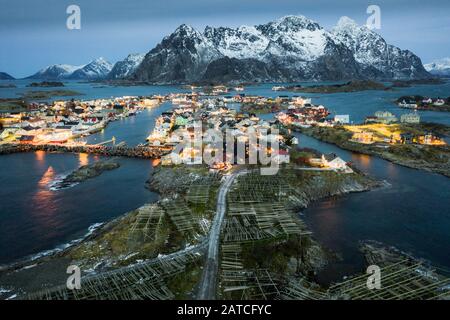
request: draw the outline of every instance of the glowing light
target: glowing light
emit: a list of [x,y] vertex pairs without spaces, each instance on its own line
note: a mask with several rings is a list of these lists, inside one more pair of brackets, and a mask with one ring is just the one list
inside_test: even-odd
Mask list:
[[89,164],[89,155],[85,153],[79,153],[79,164],[80,166],[84,166]]
[[45,159],[45,152],[43,151],[36,151],[35,153],[36,159],[39,163],[43,163]]

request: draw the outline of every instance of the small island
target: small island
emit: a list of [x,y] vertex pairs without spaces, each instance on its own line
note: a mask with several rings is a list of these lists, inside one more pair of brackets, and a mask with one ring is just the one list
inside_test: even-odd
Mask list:
[[18,87],[14,84],[9,83],[5,84],[0,84],[0,88],[16,88]]
[[84,95],[81,93],[76,91],[70,90],[52,90],[48,91],[28,91],[23,94],[22,93],[22,98],[26,100],[42,100],[51,98],[57,96],[65,97],[70,96],[77,96]]
[[416,85],[437,85],[446,83],[445,80],[438,78],[431,78],[427,79],[423,79],[405,80],[397,80],[392,82],[392,87],[397,88],[401,88],[410,87]]
[[325,85],[303,86],[296,85],[294,86],[289,86],[284,89],[287,91],[297,92],[314,93],[338,93],[355,92],[369,90],[389,90],[390,88],[381,83],[373,81],[367,80],[354,80],[341,84]]
[[450,112],[450,97],[444,98],[437,97],[437,98],[426,97],[418,95],[411,96],[403,96],[399,98],[395,101],[398,106],[402,108],[409,109],[428,111],[435,111]]
[[96,177],[100,175],[105,171],[109,171],[120,167],[120,163],[110,160],[106,161],[99,161],[89,165],[82,166],[67,176],[61,183],[60,187],[64,187],[74,183],[79,183],[92,178]]
[[33,82],[27,85],[27,87],[62,87],[66,86],[61,82],[51,81],[44,81],[40,82]]

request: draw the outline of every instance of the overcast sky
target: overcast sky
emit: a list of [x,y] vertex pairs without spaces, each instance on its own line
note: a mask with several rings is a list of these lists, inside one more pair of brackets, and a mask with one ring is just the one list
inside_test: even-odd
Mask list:
[[[381,9],[382,27],[378,32],[390,43],[405,49],[409,49],[421,57],[424,63],[439,58],[450,56],[450,0],[388,0],[384,1],[346,0],[339,1],[325,0],[306,1],[298,0],[127,0],[0,0],[0,70],[18,77],[28,76],[46,65],[60,63],[79,65],[101,56],[112,62],[118,61],[133,51],[145,53],[155,46],[165,35],[169,34],[179,25],[183,23],[189,24],[201,30],[207,25],[216,26],[233,26],[261,24],[289,14],[301,14],[318,22],[327,29],[333,27],[341,16],[345,15],[355,20],[360,24],[364,24],[368,16],[366,10],[369,4],[379,5]],[[81,30],[67,30],[66,25],[66,8],[71,4],[78,4],[81,9]]]

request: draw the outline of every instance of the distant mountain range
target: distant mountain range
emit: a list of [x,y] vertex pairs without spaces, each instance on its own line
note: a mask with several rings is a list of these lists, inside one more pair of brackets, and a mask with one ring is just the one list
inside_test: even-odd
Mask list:
[[93,61],[87,65],[78,67],[63,65],[54,65],[41,70],[31,77],[46,79],[82,79],[95,80],[108,79],[112,80],[123,79],[132,81],[156,83],[224,82],[231,81],[279,81],[369,79],[387,80],[396,79],[421,79],[433,77],[425,69],[419,57],[407,50],[403,50],[387,43],[380,35],[364,26],[360,26],[347,17],[342,17],[335,28],[328,31],[315,22],[303,16],[287,16],[266,24],[233,28],[221,27],[215,28],[207,26],[202,33],[184,23],[145,55],[131,54],[113,66],[102,58]]
[[77,66],[62,64],[58,64],[49,66],[40,70],[36,73],[28,77],[30,79],[59,80],[68,79],[95,80],[104,79],[108,75],[112,68],[112,64],[105,60],[105,59],[101,57],[94,60],[85,65]]
[[446,58],[440,59],[424,65],[425,69],[429,72],[434,75],[448,77],[450,77],[450,57]]
[[130,75],[142,61],[145,55],[141,54],[130,54],[123,60],[117,62],[113,65],[102,57],[96,59],[85,65],[77,66],[62,64],[51,65],[40,70],[36,73],[28,77],[28,79],[59,80],[69,79],[82,80],[94,80],[117,79],[122,79]]
[[110,72],[107,76],[108,79],[122,79],[127,77],[130,76],[141,63],[146,55],[142,54],[135,53],[133,54],[129,54],[124,60],[116,62],[115,64]]
[[15,78],[8,74],[9,73],[4,72],[0,72],[0,80],[14,80]]

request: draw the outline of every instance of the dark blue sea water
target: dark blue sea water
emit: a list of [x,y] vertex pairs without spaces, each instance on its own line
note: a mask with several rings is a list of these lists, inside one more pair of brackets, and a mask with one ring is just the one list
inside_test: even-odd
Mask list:
[[[300,145],[313,147],[323,152],[336,152],[346,160],[351,160],[361,169],[376,178],[388,181],[392,187],[318,202],[303,212],[303,216],[319,242],[342,255],[343,259],[334,270],[328,269],[320,275],[324,282],[335,279],[344,274],[359,271],[362,264],[362,257],[357,250],[358,240],[372,239],[379,240],[429,260],[440,267],[450,269],[450,180],[440,175],[405,168],[380,159],[351,153],[308,137],[300,136]],[[86,161],[96,161],[95,157],[38,153],[0,156],[0,263],[6,263],[43,250],[48,250],[82,235],[92,223],[105,221],[157,198],[143,186],[153,169],[150,161],[134,159],[120,159],[122,167],[69,189],[55,191],[49,190],[48,183],[58,175],[70,172]],[[450,96],[450,83],[436,86],[425,85],[399,89],[395,91],[371,91],[325,95],[304,94],[313,98],[313,102],[322,104],[338,114],[350,114],[353,121],[358,122],[378,110],[388,110],[398,115],[407,112],[396,107],[391,101],[402,95],[416,94],[445,97]],[[170,107],[168,103],[158,108],[145,111],[137,116],[111,123],[104,131],[87,138],[89,144],[108,140],[113,136],[132,145],[144,142],[153,127],[155,117]],[[136,87],[109,87],[95,88],[91,83],[67,83],[67,89],[77,90],[86,94],[83,98],[88,99],[127,95],[143,95],[184,91],[179,87],[150,86]],[[272,84],[247,87],[245,93],[272,96],[289,93],[271,91]],[[450,124],[449,113],[421,112],[422,120]],[[23,90],[27,82],[20,80],[17,89],[0,89],[0,97],[10,97]],[[264,115],[268,120],[272,115]]]
[[70,97],[57,97],[48,100],[70,99],[73,98],[87,100],[99,98],[108,98],[128,95],[129,96],[143,96],[155,94],[160,94],[164,95],[173,92],[183,92],[184,90],[178,86],[110,86],[99,83],[80,82],[75,80],[65,81],[63,82],[65,86],[57,88],[36,87],[32,88],[26,86],[33,82],[38,82],[41,80],[16,80],[12,81],[6,80],[0,80],[0,84],[15,84],[17,88],[0,88],[0,98],[16,98],[28,91],[38,91],[67,90],[72,90],[81,93],[82,95]]
[[315,237],[325,246],[342,255],[343,261],[334,264],[333,269],[325,269],[321,274],[321,279],[325,282],[331,281],[344,275],[362,271],[363,258],[356,248],[359,240],[377,240],[432,262],[436,266],[450,272],[450,179],[444,176],[399,166],[379,158],[348,152],[337,147],[297,133],[301,146],[314,148],[324,153],[336,153],[345,160],[353,162],[355,166],[371,176],[387,182],[392,186],[362,193],[356,193],[328,199],[314,203],[302,213],[302,217],[313,232]]
[[82,154],[49,154],[42,152],[35,153],[17,154],[2,156],[0,160],[0,264],[10,262],[45,250],[52,249],[84,235],[88,227],[96,223],[106,222],[128,211],[136,208],[147,202],[157,200],[157,195],[144,188],[145,182],[149,178],[153,168],[150,160],[118,158],[121,168],[105,172],[100,176],[86,181],[70,188],[59,190],[51,190],[51,185],[57,178],[69,173],[80,166],[99,160],[101,158]]

